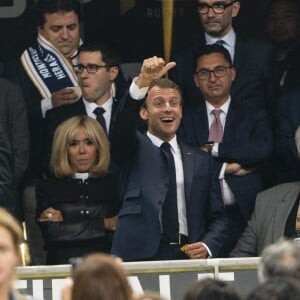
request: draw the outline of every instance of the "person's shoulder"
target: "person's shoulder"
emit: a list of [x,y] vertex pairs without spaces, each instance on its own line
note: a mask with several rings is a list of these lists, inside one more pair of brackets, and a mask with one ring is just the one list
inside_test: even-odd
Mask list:
[[274,48],[272,44],[266,40],[261,38],[243,35],[244,34],[237,34],[236,39],[237,43],[244,46],[248,48],[248,53],[250,53],[254,51],[254,53],[261,52],[267,52],[274,51]]
[[66,115],[66,117],[69,117],[77,115],[76,113],[78,108],[80,107],[84,108],[84,105],[81,97],[79,100],[74,103],[70,104],[67,104],[56,107],[54,107],[48,110],[46,114],[46,119],[52,119],[52,118],[56,120],[58,119],[58,116],[62,116]]
[[186,58],[187,54],[189,56],[194,54],[195,53],[205,44],[204,42],[204,38],[200,36],[198,40],[191,41],[181,46],[174,50],[174,58],[180,58],[178,57]]
[[299,193],[300,189],[300,182],[287,182],[289,183],[284,183],[276,185],[265,190],[259,193],[260,198],[262,199],[269,198],[267,197],[271,195],[275,196],[276,194],[276,198],[280,197],[281,198],[288,194],[293,193]]

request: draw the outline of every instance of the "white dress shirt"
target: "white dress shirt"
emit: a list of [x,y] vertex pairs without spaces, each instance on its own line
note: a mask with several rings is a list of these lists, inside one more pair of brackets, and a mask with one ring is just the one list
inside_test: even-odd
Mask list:
[[[179,233],[183,234],[188,236],[188,231],[186,213],[185,193],[184,188],[184,180],[183,167],[181,153],[177,140],[176,136],[168,142],[171,146],[171,151],[173,155],[174,159],[176,176],[177,194],[178,222],[179,220]],[[147,135],[152,142],[155,146],[160,147],[164,141],[148,132],[147,131]]]
[[[221,185],[222,197],[225,205],[230,205],[234,203],[235,201],[235,197],[227,183],[225,177],[225,171],[227,164],[228,163],[223,163],[219,176],[220,184]],[[229,97],[226,101],[222,106],[218,108],[222,111],[220,115],[220,119],[223,129],[223,133],[224,131],[226,122],[226,118],[228,114],[229,107],[231,102],[231,98],[229,95]],[[213,113],[212,115],[212,110],[217,109],[205,100],[206,106],[208,119],[208,123],[209,127],[210,128],[214,120],[215,119]],[[214,143],[211,154],[215,157],[218,157],[219,152],[218,154],[219,143]]]
[[225,42],[223,46],[229,51],[232,61],[234,61],[235,49],[236,39],[236,35],[233,29],[231,29],[225,36],[217,38],[213,37],[206,33],[205,32],[205,36],[206,44],[210,45],[211,44],[215,44],[217,41],[222,40]]
[[90,102],[86,100],[82,97],[83,102],[85,106],[86,111],[88,116],[94,119],[96,119],[96,115],[93,111],[98,107],[102,107],[105,111],[103,114],[103,116],[105,120],[107,132],[109,132],[110,125],[111,119],[112,107],[113,103],[113,99],[112,97],[107,100],[103,105],[99,106],[95,103],[94,102]]

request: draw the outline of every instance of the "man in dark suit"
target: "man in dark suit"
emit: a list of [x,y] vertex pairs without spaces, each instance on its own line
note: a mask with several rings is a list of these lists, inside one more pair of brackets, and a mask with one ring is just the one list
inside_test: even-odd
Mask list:
[[[229,53],[224,47],[217,45],[207,45],[201,49],[195,59],[194,82],[203,95],[205,100],[199,99],[198,109],[187,109],[184,113],[179,134],[186,143],[199,147],[203,150],[209,152],[222,166],[219,177],[222,188],[225,207],[231,227],[231,232],[225,253],[229,252],[244,229],[251,215],[254,205],[256,194],[263,188],[260,176],[260,170],[264,163],[270,156],[272,152],[272,134],[268,117],[265,111],[258,109],[246,107],[234,101],[234,97],[230,95],[231,85],[236,76],[235,68],[233,67]],[[220,129],[219,136],[214,135],[215,128]],[[219,113],[218,117],[213,115],[217,112]]]
[[0,122],[7,135],[12,156],[13,172],[13,182],[12,187],[13,192],[10,211],[16,216],[20,218],[22,213],[21,212],[22,208],[20,196],[21,194],[21,186],[24,174],[27,167],[29,156],[29,139],[27,113],[24,101],[22,96],[20,87],[6,79],[0,78]]
[[194,67],[193,63],[194,57],[200,47],[207,44],[221,43],[230,53],[231,57],[236,69],[236,77],[232,87],[232,92],[233,100],[242,103],[252,104],[254,107],[261,106],[267,108],[268,112],[272,113],[273,104],[276,98],[276,71],[274,70],[276,65],[275,58],[272,47],[261,41],[243,37],[239,34],[236,34],[232,26],[233,18],[238,15],[240,6],[240,1],[225,0],[220,2],[219,0],[195,0],[201,23],[205,32],[199,39],[189,46],[178,51],[174,55],[172,60],[176,62],[176,67],[170,73],[170,78],[176,82],[182,90],[183,94],[184,106],[189,107],[198,105],[201,97],[201,91],[195,87],[193,80]]
[[[78,0],[38,0],[35,7],[36,27],[38,35],[35,44],[25,50],[22,56],[22,62],[18,60],[7,63],[4,67],[4,76],[17,82],[21,87],[27,110],[29,124],[30,142],[30,157],[28,169],[26,175],[26,185],[31,183],[38,178],[42,178],[42,160],[43,154],[42,147],[44,118],[47,111],[51,108],[75,102],[79,99],[78,95],[70,87],[76,84],[76,76],[72,69],[71,64],[77,61],[76,55],[80,42],[80,37],[79,24],[81,7]],[[45,64],[49,62],[48,68],[53,70],[54,74],[44,77],[47,79],[51,77],[51,84],[42,81],[43,73],[37,76],[39,70],[45,71]],[[56,69],[59,61],[59,70],[63,69],[65,73],[64,76],[55,76]],[[48,58],[48,54],[45,49],[51,49],[51,58],[56,57],[60,58],[52,62]],[[69,74],[70,78],[69,82],[65,82],[65,74]],[[40,53],[40,57],[33,55],[30,57],[29,53]],[[27,60],[27,64],[23,63]]]
[[13,192],[14,173],[13,158],[8,132],[1,122],[0,125],[0,171],[1,169],[0,176],[0,206],[6,209],[15,216],[17,215],[16,210],[16,198]]
[[275,152],[276,156],[277,178],[277,183],[296,181],[300,180],[300,163],[299,159],[300,147],[300,101],[299,103],[300,92],[300,88],[295,88],[289,91],[286,91],[279,97],[278,102],[275,127]]
[[119,73],[120,63],[120,57],[118,53],[110,43],[106,42],[93,42],[80,45],[78,52],[78,63],[74,66],[78,79],[79,84],[82,91],[82,96],[79,101],[71,104],[58,107],[52,109],[47,112],[45,121],[46,133],[46,137],[47,156],[46,163],[48,168],[52,142],[55,130],[60,123],[71,117],[78,115],[87,115],[97,120],[97,109],[102,108],[102,117],[99,121],[106,131],[109,137],[112,130],[114,117],[119,101],[123,96],[127,90],[127,84],[122,81],[115,81]]
[[[138,260],[156,260],[194,258],[218,257],[226,234],[227,225],[225,220],[222,201],[216,173],[213,168],[212,161],[208,155],[194,148],[185,145],[177,141],[176,134],[182,115],[182,101],[180,89],[172,81],[162,78],[152,82],[163,75],[175,63],[170,63],[165,66],[163,59],[155,57],[145,59],[139,76],[130,88],[130,95],[135,99],[129,98],[120,104],[111,141],[112,157],[119,168],[121,192],[123,204],[118,216],[118,223],[113,242],[112,253],[127,261]],[[143,134],[136,130],[136,117],[140,111],[140,117],[148,123],[147,133]],[[135,100],[143,97],[147,91],[146,102]],[[166,145],[169,149],[169,155],[165,147]]]

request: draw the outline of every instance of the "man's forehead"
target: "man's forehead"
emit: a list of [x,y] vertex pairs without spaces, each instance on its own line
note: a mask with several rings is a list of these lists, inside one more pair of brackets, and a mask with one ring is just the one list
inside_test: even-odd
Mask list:
[[102,61],[102,55],[100,51],[81,51],[78,56],[78,60],[84,60],[82,59],[87,60],[85,59],[94,60],[98,60]]
[[206,54],[199,57],[197,61],[198,66],[201,65],[199,66],[206,65],[204,66],[210,65],[214,66],[219,65],[223,65],[227,63],[227,61],[224,56],[223,54],[219,53],[215,52],[217,53]]
[[198,0],[198,3],[212,4],[219,3],[228,3],[232,1],[229,0]]

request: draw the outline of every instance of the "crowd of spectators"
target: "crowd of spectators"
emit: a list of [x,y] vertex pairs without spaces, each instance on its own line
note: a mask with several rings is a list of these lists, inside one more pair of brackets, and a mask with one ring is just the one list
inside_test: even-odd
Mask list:
[[[20,221],[25,221],[29,230],[29,245],[32,251],[39,249],[33,257],[32,264],[65,264],[73,257],[83,256],[96,252],[111,253],[127,261],[190,259],[263,256],[264,277],[275,270],[267,262],[275,251],[265,249],[282,237],[294,240],[300,236],[300,101],[299,77],[300,33],[300,4],[298,0],[270,0],[266,6],[265,39],[246,37],[234,28],[233,19],[238,16],[243,1],[194,0],[203,35],[189,45],[172,50],[171,63],[154,55],[141,62],[141,70],[131,82],[125,80],[118,51],[109,40],[83,41],[80,36],[81,6],[78,0],[37,0],[36,5],[36,42],[25,50],[16,61],[3,61],[0,82],[0,204]],[[208,280],[192,287],[185,299],[203,299],[202,290],[207,288],[229,294],[227,299],[239,299],[239,295],[223,282]],[[250,295],[248,299],[262,299],[276,285],[279,294],[287,289],[291,294],[295,285],[294,280],[281,281],[276,278],[269,279]],[[34,211],[34,219],[27,211]],[[46,250],[46,259],[42,258]]]

